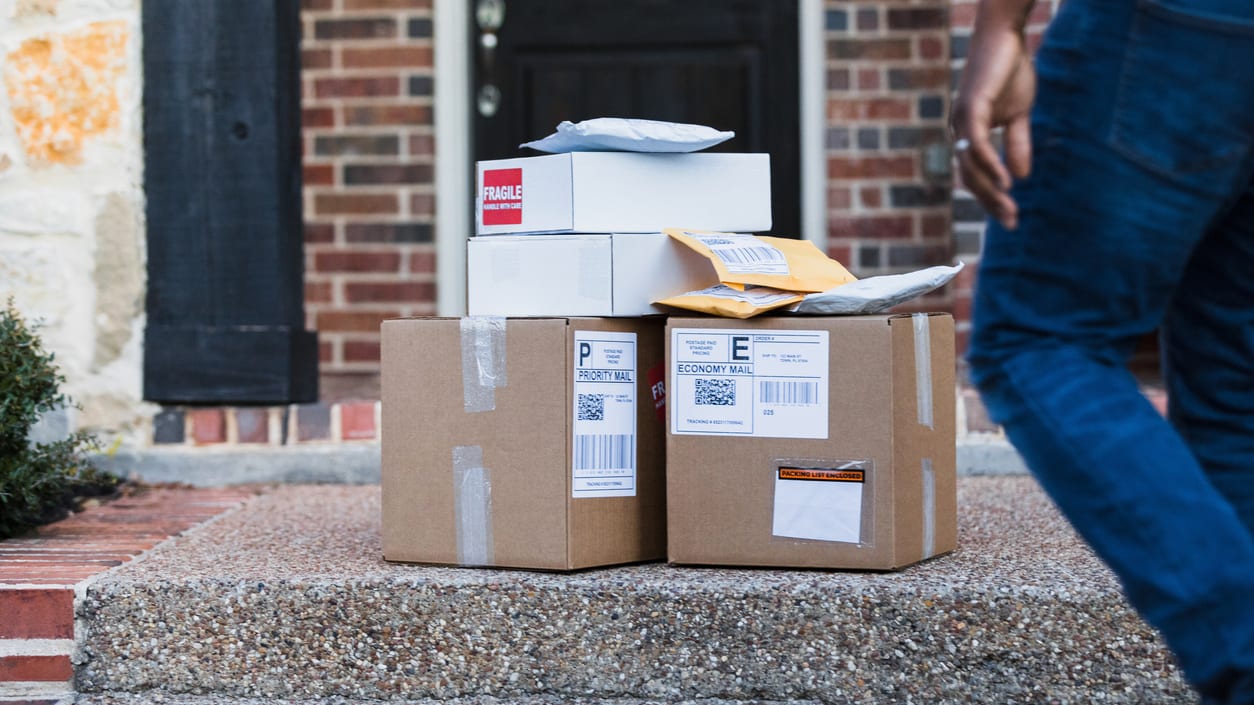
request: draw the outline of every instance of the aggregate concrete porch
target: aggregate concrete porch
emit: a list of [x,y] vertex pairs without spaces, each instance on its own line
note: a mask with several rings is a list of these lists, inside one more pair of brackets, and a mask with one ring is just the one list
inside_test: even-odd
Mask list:
[[79,604],[80,644],[76,658],[78,702],[96,705],[159,702],[194,705],[387,699],[465,704],[682,702],[969,703],[1051,702],[1194,703],[1156,635],[1126,607],[1113,578],[1079,541],[1028,476],[959,478],[960,546],[956,552],[895,574],[679,568],[653,564],[562,574],[394,565],[380,560],[379,486],[283,486],[266,493],[216,521],[162,544],[139,561],[118,567],[89,585]]

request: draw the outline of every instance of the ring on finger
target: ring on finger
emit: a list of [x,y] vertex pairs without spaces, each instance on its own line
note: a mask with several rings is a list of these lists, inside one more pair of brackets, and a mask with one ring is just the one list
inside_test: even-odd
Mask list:
[[970,149],[971,143],[969,139],[965,138],[961,138],[954,142],[953,148],[957,152],[964,152]]

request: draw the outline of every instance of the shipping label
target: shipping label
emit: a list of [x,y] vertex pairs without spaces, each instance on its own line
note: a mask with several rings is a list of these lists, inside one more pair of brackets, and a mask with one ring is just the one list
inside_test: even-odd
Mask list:
[[730,435],[783,438],[826,439],[828,435],[828,373],[829,339],[827,331],[672,329],[671,346],[672,355],[669,400],[672,434]]
[[790,270],[786,257],[780,250],[750,234],[685,232],[685,234],[707,246],[731,274],[755,274],[788,275]]
[[628,497],[636,495],[637,432],[637,339],[635,333],[595,331],[574,331],[574,411],[572,461],[572,498],[605,497]]

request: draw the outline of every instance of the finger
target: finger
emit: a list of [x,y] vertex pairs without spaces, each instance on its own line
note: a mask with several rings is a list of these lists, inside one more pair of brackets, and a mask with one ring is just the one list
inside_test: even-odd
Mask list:
[[1009,190],[1011,183],[1010,175],[993,145],[991,135],[992,120],[991,116],[992,106],[988,100],[976,99],[957,107],[954,114],[954,131],[956,136],[967,139],[969,143],[967,154],[971,167],[984,172],[989,180],[996,184],[1003,190]]
[[1015,178],[1024,179],[1030,174],[1032,153],[1030,123],[1027,115],[1022,115],[1008,122],[1005,131],[1005,147],[1006,163]]
[[1017,224],[1017,206],[1005,190],[998,185],[991,174],[985,169],[978,167],[972,154],[968,151],[962,151],[958,157],[959,169],[963,184],[980,203],[988,213],[998,220],[1008,229],[1014,229]]

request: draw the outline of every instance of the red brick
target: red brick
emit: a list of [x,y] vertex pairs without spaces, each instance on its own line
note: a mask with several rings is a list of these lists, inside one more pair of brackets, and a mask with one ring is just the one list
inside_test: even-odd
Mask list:
[[62,682],[70,680],[74,675],[69,655],[59,656],[14,656],[0,657],[0,682]]
[[877,209],[883,207],[883,187],[873,186],[862,187],[859,191],[859,199],[862,205],[867,208]]
[[851,73],[849,69],[842,68],[840,69],[829,69],[827,73],[826,87],[830,91],[848,91],[851,86]]
[[376,341],[345,341],[343,347],[344,362],[358,362],[377,363],[380,359],[380,343]]
[[4,615],[4,619],[0,619],[0,638],[11,639],[70,639],[74,637],[74,592],[68,589],[0,589],[0,614]]
[[355,215],[378,214],[396,214],[399,210],[398,195],[393,193],[385,194],[378,193],[368,194],[318,193],[314,197],[314,203],[315,211],[320,215]]
[[334,352],[333,345],[330,341],[324,340],[319,340],[319,362],[322,364],[332,364],[334,361]]
[[843,265],[848,266],[852,260],[852,249],[850,245],[838,245],[829,243],[827,249],[827,253],[830,258],[835,260]]
[[346,440],[364,440],[376,438],[375,417],[375,402],[356,402],[340,404],[341,426],[341,439]]
[[388,46],[386,47],[355,48],[342,50],[342,65],[346,68],[429,68],[433,66],[431,46]]
[[943,39],[931,36],[918,38],[918,46],[919,58],[930,61],[934,61],[943,60],[946,56],[946,47]]
[[333,0],[301,0],[301,11],[323,11],[332,9],[333,5]]
[[335,184],[335,168],[331,165],[306,163],[303,167],[303,181],[305,185],[311,185],[330,186]]
[[420,193],[411,195],[410,202],[410,214],[420,216],[433,216],[435,213],[435,198],[433,194]]
[[950,6],[950,23],[951,29],[973,29],[978,6],[976,3],[955,2]]
[[410,255],[409,260],[409,271],[412,273],[434,273],[436,268],[435,257],[435,253],[431,252],[417,252]]
[[430,282],[371,282],[367,283],[348,283],[345,288],[345,299],[351,303],[370,303],[387,302],[404,303],[433,300],[435,291],[434,284]]
[[429,164],[351,164],[344,167],[344,180],[346,185],[378,185],[431,183],[433,179],[433,166]]
[[828,208],[836,210],[849,210],[852,206],[852,189],[841,187],[829,187],[828,192]]
[[846,238],[905,239],[913,236],[913,218],[907,215],[892,215],[890,216],[875,216],[830,218],[829,223],[829,237],[838,238]]
[[334,55],[332,50],[328,48],[309,48],[301,50],[301,58],[302,70],[314,70],[329,69],[333,67],[334,61]]
[[911,156],[869,156],[865,157],[828,157],[828,178],[834,180],[845,179],[912,178],[915,172],[915,159]]
[[304,295],[306,303],[333,303],[333,285],[329,282],[312,282],[306,281],[304,287]]
[[880,89],[881,83],[881,71],[877,68],[859,69],[857,74],[858,80],[858,89],[865,91],[875,91]]
[[324,107],[313,108],[307,107],[302,110],[302,126],[306,128],[330,128],[336,125],[334,108]]
[[435,154],[435,149],[434,138],[430,135],[412,135],[409,141],[409,152],[411,156],[431,156]]
[[315,79],[313,95],[319,99],[375,97],[393,97],[399,95],[401,86],[399,76],[377,76],[375,77],[331,77]]
[[432,124],[432,115],[430,106],[413,104],[404,104],[400,105],[378,105],[346,107],[344,111],[346,125],[354,126],[374,126],[378,125],[399,126],[428,125]]
[[950,216],[949,214],[926,214],[921,217],[920,222],[920,235],[925,238],[939,238],[948,236],[952,231]]
[[861,60],[876,61],[909,59],[911,54],[911,41],[907,38],[895,38],[865,39],[852,38],[832,40],[828,42],[828,58],[839,60]]
[[912,113],[912,101],[905,98],[894,98],[880,97],[863,99],[837,99],[829,100],[827,106],[827,118],[830,123],[843,123],[870,120],[908,120]]
[[398,272],[400,265],[400,254],[396,252],[382,251],[335,251],[316,253],[314,259],[314,269],[321,273],[344,272]]
[[191,425],[191,438],[195,444],[208,444],[221,443],[226,441],[225,420],[222,408],[209,408],[207,409],[192,409],[187,411],[187,418]]
[[893,30],[941,29],[947,26],[947,16],[944,8],[936,7],[928,8],[888,8],[887,13],[888,29]]
[[382,321],[389,318],[395,318],[400,316],[399,311],[394,310],[365,312],[361,311],[324,311],[317,314],[317,330],[333,332],[365,332],[378,333]]
[[269,442],[269,410],[261,407],[236,408],[235,413],[237,436],[237,442],[242,443],[252,444]]
[[948,88],[951,78],[951,70],[949,66],[943,65],[939,66],[900,68],[889,69],[890,85],[891,90],[911,90],[944,89]]
[[304,242],[312,244],[334,242],[335,232],[335,225],[328,223],[316,223],[306,222],[304,226]]
[[957,296],[953,299],[952,310],[954,318],[958,320],[971,320],[971,311],[972,301],[969,296]]
[[394,19],[386,17],[368,17],[364,18],[342,18],[318,20],[314,25],[314,38],[321,40],[354,39],[388,39],[398,37],[398,26]]

